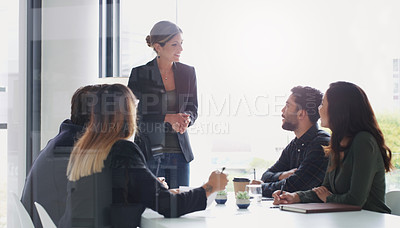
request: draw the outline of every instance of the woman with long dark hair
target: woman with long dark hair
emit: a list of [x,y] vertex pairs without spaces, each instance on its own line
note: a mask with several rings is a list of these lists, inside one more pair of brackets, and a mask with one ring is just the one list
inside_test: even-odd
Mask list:
[[392,168],[391,160],[392,156],[391,150],[386,146],[384,138],[376,119],[374,112],[364,91],[358,86],[352,83],[346,82],[336,82],[331,84],[324,97],[321,106],[319,110],[321,118],[321,126],[330,128],[332,132],[330,144],[324,149],[329,158],[329,163],[327,172],[322,186],[307,191],[303,191],[292,193],[285,192],[281,195],[279,190],[273,194],[274,200],[274,204],[321,202],[334,202],[361,206],[364,209],[378,212],[389,213],[392,211],[385,204],[385,173],[390,171]]

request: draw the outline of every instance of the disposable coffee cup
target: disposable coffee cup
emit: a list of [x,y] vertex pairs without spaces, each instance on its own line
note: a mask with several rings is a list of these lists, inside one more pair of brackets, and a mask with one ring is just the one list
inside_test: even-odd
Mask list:
[[240,191],[246,191],[246,184],[247,186],[250,182],[251,181],[247,178],[234,178],[233,181],[235,195],[236,197],[237,192]]

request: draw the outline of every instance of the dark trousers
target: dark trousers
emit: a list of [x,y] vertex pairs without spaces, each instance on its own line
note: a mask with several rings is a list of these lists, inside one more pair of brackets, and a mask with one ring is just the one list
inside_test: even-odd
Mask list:
[[165,181],[166,181],[170,188],[179,188],[179,186],[189,186],[190,166],[188,162],[185,159],[182,153],[161,153],[161,154],[154,156],[154,161],[153,159],[147,162],[149,168],[155,176],[160,177],[165,177]]

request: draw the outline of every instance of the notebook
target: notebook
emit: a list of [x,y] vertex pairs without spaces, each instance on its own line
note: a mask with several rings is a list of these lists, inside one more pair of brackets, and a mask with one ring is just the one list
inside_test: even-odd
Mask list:
[[313,213],[332,212],[353,211],[360,211],[362,207],[352,205],[336,203],[299,203],[297,204],[281,204],[280,206],[280,210],[290,211],[304,213]]

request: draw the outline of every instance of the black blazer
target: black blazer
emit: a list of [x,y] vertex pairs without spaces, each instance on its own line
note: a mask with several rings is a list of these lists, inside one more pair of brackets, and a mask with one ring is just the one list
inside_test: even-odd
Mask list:
[[[136,137],[135,141],[141,148],[146,155],[147,160],[152,158],[152,154],[151,150],[160,145],[164,145],[165,131],[164,123],[165,115],[168,114],[167,109],[167,102],[166,91],[161,76],[156,59],[154,59],[145,65],[133,68],[130,76],[128,86],[140,101],[138,107],[138,115],[139,137]],[[186,113],[190,115],[191,123],[190,121],[189,126],[193,125],[198,115],[197,86],[195,68],[178,62],[174,62],[172,67],[175,79],[175,84],[178,100],[179,113]],[[179,143],[182,151],[187,162],[193,161],[194,156],[190,144],[187,131],[183,134],[177,133]]]
[[146,207],[158,212],[166,217],[178,217],[191,212],[205,210],[207,202],[205,191],[201,186],[188,192],[177,194],[173,194],[161,184],[146,166],[145,158],[137,145],[130,141],[124,140],[118,140],[112,147],[104,163],[104,167],[101,172],[84,177],[75,182],[68,182],[68,193],[65,212],[59,223],[58,228],[84,227],[87,228],[107,228],[111,227],[118,228],[135,227],[140,226],[141,215]]

